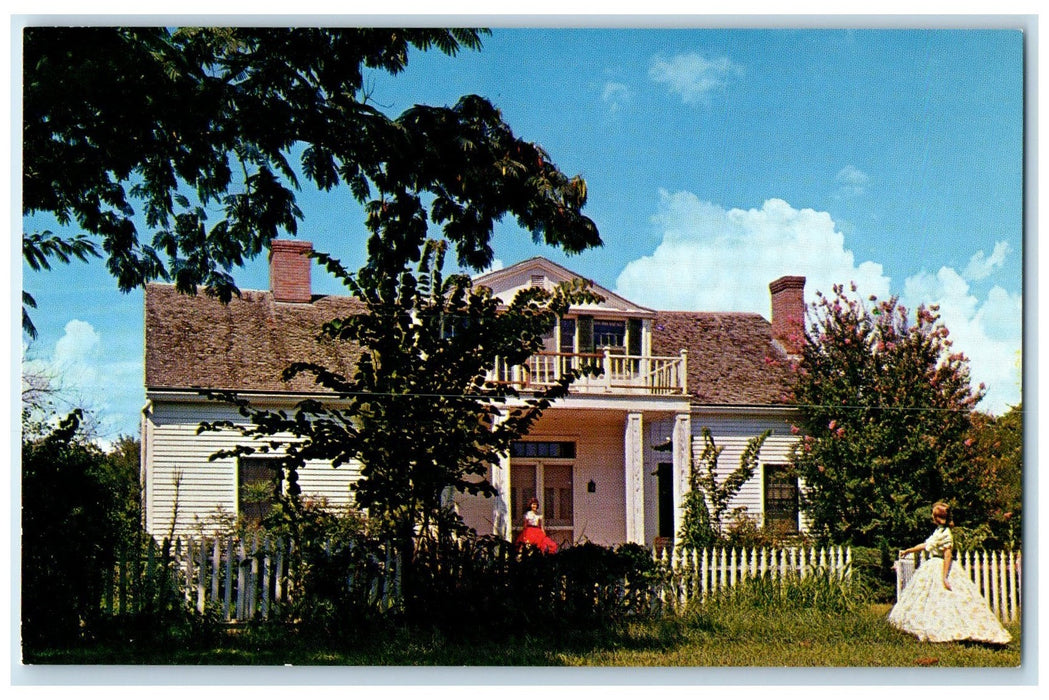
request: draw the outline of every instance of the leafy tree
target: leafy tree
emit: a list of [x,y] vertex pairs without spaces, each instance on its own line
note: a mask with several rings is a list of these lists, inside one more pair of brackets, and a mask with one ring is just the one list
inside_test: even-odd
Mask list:
[[[382,209],[393,204],[383,198],[398,183],[433,195],[433,218],[457,246],[461,262],[478,269],[491,264],[490,229],[511,202],[526,229],[550,243],[577,251],[599,242],[595,226],[577,212],[586,192],[581,180],[564,178],[539,148],[515,139],[489,102],[479,97],[464,98],[456,108],[415,107],[393,120],[370,102],[365,79],[369,69],[396,74],[407,68],[409,51],[436,49],[453,56],[462,48],[479,49],[483,31],[471,29],[283,28],[30,27],[24,31],[23,152],[23,214],[50,213],[61,226],[75,225],[81,232],[69,239],[49,231],[25,233],[22,255],[33,269],[50,268],[48,260],[102,255],[123,292],[154,279],[173,280],[180,291],[195,292],[199,285],[226,302],[237,292],[230,270],[262,252],[279,232],[294,234],[301,216],[294,193],[303,179],[323,191],[346,185],[358,200]],[[36,305],[31,296],[24,297],[24,329],[34,331],[27,309]],[[372,202],[373,187],[383,193]]]
[[44,435],[22,441],[22,632],[26,647],[73,643],[99,616],[105,578],[111,571],[120,547],[138,537],[138,497],[137,443],[126,438],[108,455],[82,435],[80,422],[83,415],[78,408]]
[[697,464],[693,458],[694,448],[690,446],[689,491],[684,495],[682,528],[678,535],[680,546],[691,548],[704,548],[723,539],[724,515],[731,501],[755,472],[761,448],[771,433],[768,429],[760,435],[750,439],[740,458],[738,467],[722,479],[718,474],[718,463],[724,448],[716,445],[709,428],[703,427],[702,432],[704,447]]
[[970,434],[966,441],[972,456],[974,477],[978,483],[983,509],[978,522],[985,524],[988,537],[986,545],[1011,549],[1019,546],[1022,533],[1023,487],[1023,407],[1019,405],[1011,408],[999,418],[983,412],[973,412]]
[[[342,404],[311,399],[301,402],[292,414],[253,408],[244,400],[228,394],[219,396],[237,403],[250,426],[225,422],[202,424],[201,430],[235,429],[256,440],[215,457],[274,451],[285,455],[276,461],[287,477],[292,518],[298,470],[310,459],[340,466],[352,460],[361,462],[361,479],[355,486],[356,500],[383,534],[397,542],[405,559],[405,588],[410,591],[410,559],[413,539],[451,533],[463,525],[447,498],[452,491],[492,497],[497,492],[487,478],[488,468],[510,449],[511,442],[524,435],[553,400],[566,395],[569,385],[583,372],[597,372],[596,367],[566,368],[562,377],[547,389],[510,407],[507,400],[520,397],[513,385],[488,379],[498,362],[518,366],[543,347],[543,338],[571,305],[600,300],[581,280],[549,290],[538,286],[522,290],[505,306],[485,287],[474,287],[468,275],[442,273],[444,242],[428,242],[416,271],[364,268],[356,275],[347,274],[332,257],[317,255],[368,308],[365,313],[329,322],[323,334],[335,342],[353,342],[363,350],[354,375],[347,378],[316,364],[300,363],[287,368],[285,377],[311,373],[321,387],[344,400]],[[294,436],[289,442],[276,439],[285,433]],[[375,256],[386,264],[388,256]]]
[[929,528],[929,508],[936,499],[953,503],[957,520],[964,523],[980,504],[979,485],[971,478],[972,470],[965,444],[972,410],[982,396],[983,387],[974,390],[970,385],[967,359],[960,353],[952,352],[948,329],[939,322],[935,307],[918,307],[913,322],[896,298],[880,302],[872,296],[869,307],[837,285],[832,296],[817,295],[795,386],[795,399],[802,417],[794,430],[803,435],[791,458],[805,484],[802,503],[817,536],[836,543],[884,547],[925,537]]
[[[23,234],[23,257],[32,270],[51,269],[51,257],[57,258],[61,263],[69,263],[73,257],[86,261],[90,257],[98,257],[98,253],[93,243],[82,235],[77,235],[70,239],[64,239],[50,232],[31,232]],[[37,331],[26,309],[36,307],[36,300],[29,292],[23,291],[22,300],[23,305],[22,322],[23,329],[31,339],[37,338]]]

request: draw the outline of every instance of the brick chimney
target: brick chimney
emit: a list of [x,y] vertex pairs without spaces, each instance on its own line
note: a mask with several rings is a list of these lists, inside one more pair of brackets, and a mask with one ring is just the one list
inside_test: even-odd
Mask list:
[[309,255],[312,251],[312,244],[306,241],[294,240],[272,240],[270,256],[270,286],[276,302],[308,303],[312,300],[311,279],[311,260]]
[[800,355],[805,342],[804,327],[805,311],[804,288],[806,278],[802,276],[784,276],[770,283],[772,338],[790,355]]

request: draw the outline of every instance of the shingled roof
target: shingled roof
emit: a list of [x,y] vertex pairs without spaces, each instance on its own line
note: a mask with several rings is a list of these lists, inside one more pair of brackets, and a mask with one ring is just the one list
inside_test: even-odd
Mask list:
[[715,405],[765,405],[786,403],[793,373],[788,356],[772,339],[772,325],[758,314],[731,312],[689,312],[659,311],[653,325],[652,350],[654,355],[677,355],[683,347],[688,351],[688,387],[695,403]]
[[318,337],[322,326],[327,321],[363,312],[363,305],[352,297],[314,296],[309,304],[276,302],[271,292],[245,290],[227,305],[203,295],[192,296],[178,293],[172,285],[148,284],[145,293],[145,377],[147,389],[206,389],[273,392],[311,392],[319,390],[310,376],[302,375],[289,382],[281,381],[281,372],[293,362],[309,361],[351,377],[360,353],[355,346]]
[[[149,284],[145,294],[145,368],[147,389],[206,389],[271,392],[314,392],[319,388],[305,374],[288,383],[280,379],[282,370],[294,361],[312,361],[350,377],[360,353],[355,346],[318,337],[323,322],[362,312],[364,307],[356,298],[339,296],[314,296],[309,304],[276,302],[271,292],[245,290],[227,305],[203,295],[191,296],[177,293],[172,285]],[[688,387],[695,403],[715,405],[772,405],[785,403],[791,379],[788,358],[772,338],[771,324],[758,314],[660,311],[653,323],[653,355],[676,356],[683,347],[688,350]]]

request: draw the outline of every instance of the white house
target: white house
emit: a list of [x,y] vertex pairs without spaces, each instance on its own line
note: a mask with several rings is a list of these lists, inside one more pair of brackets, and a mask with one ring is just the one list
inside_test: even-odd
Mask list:
[[[783,277],[770,284],[772,321],[751,313],[672,312],[647,309],[598,286],[603,303],[572,308],[546,340],[544,350],[519,367],[496,367],[493,380],[513,382],[524,392],[552,381],[565,365],[596,356],[604,366],[604,374],[574,383],[570,395],[547,410],[529,435],[492,469],[489,478],[500,494],[492,499],[462,496],[456,500],[465,521],[479,531],[511,536],[531,495],[539,496],[548,532],[558,542],[637,543],[651,545],[671,539],[680,524],[691,440],[706,427],[724,450],[720,467],[727,473],[735,468],[747,441],[767,429],[773,431],[761,451],[758,471],[733,502],[769,526],[790,531],[799,529],[798,482],[782,473],[795,438],[790,431],[794,411],[789,403],[790,359],[802,337],[804,277]],[[234,432],[196,434],[200,421],[242,420],[234,409],[202,397],[202,389],[235,390],[259,407],[291,407],[316,389],[305,377],[286,384],[279,375],[290,362],[310,360],[351,375],[357,357],[355,348],[316,339],[323,322],[363,310],[353,298],[312,295],[307,241],[273,241],[270,291],[247,291],[227,305],[207,297],[180,295],[169,285],[148,285],[145,295],[146,406],[142,422],[145,527],[157,535],[205,530],[220,516],[248,515],[259,505],[245,494],[271,472],[255,458],[208,460],[211,455],[244,439]],[[550,286],[578,275],[544,258],[533,258],[474,280],[508,301],[518,289],[533,285]],[[353,467],[313,464],[299,474],[303,493],[338,505],[352,503],[351,485],[360,475]],[[698,459],[703,441],[694,441]]]

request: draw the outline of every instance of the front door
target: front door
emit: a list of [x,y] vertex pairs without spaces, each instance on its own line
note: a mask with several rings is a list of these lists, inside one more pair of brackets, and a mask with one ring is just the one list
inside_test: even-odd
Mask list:
[[560,545],[574,542],[573,465],[570,461],[558,460],[515,460],[511,461],[511,504],[513,520],[513,535],[515,539],[523,527],[523,516],[532,497],[536,497],[540,502],[540,512],[547,535]]

